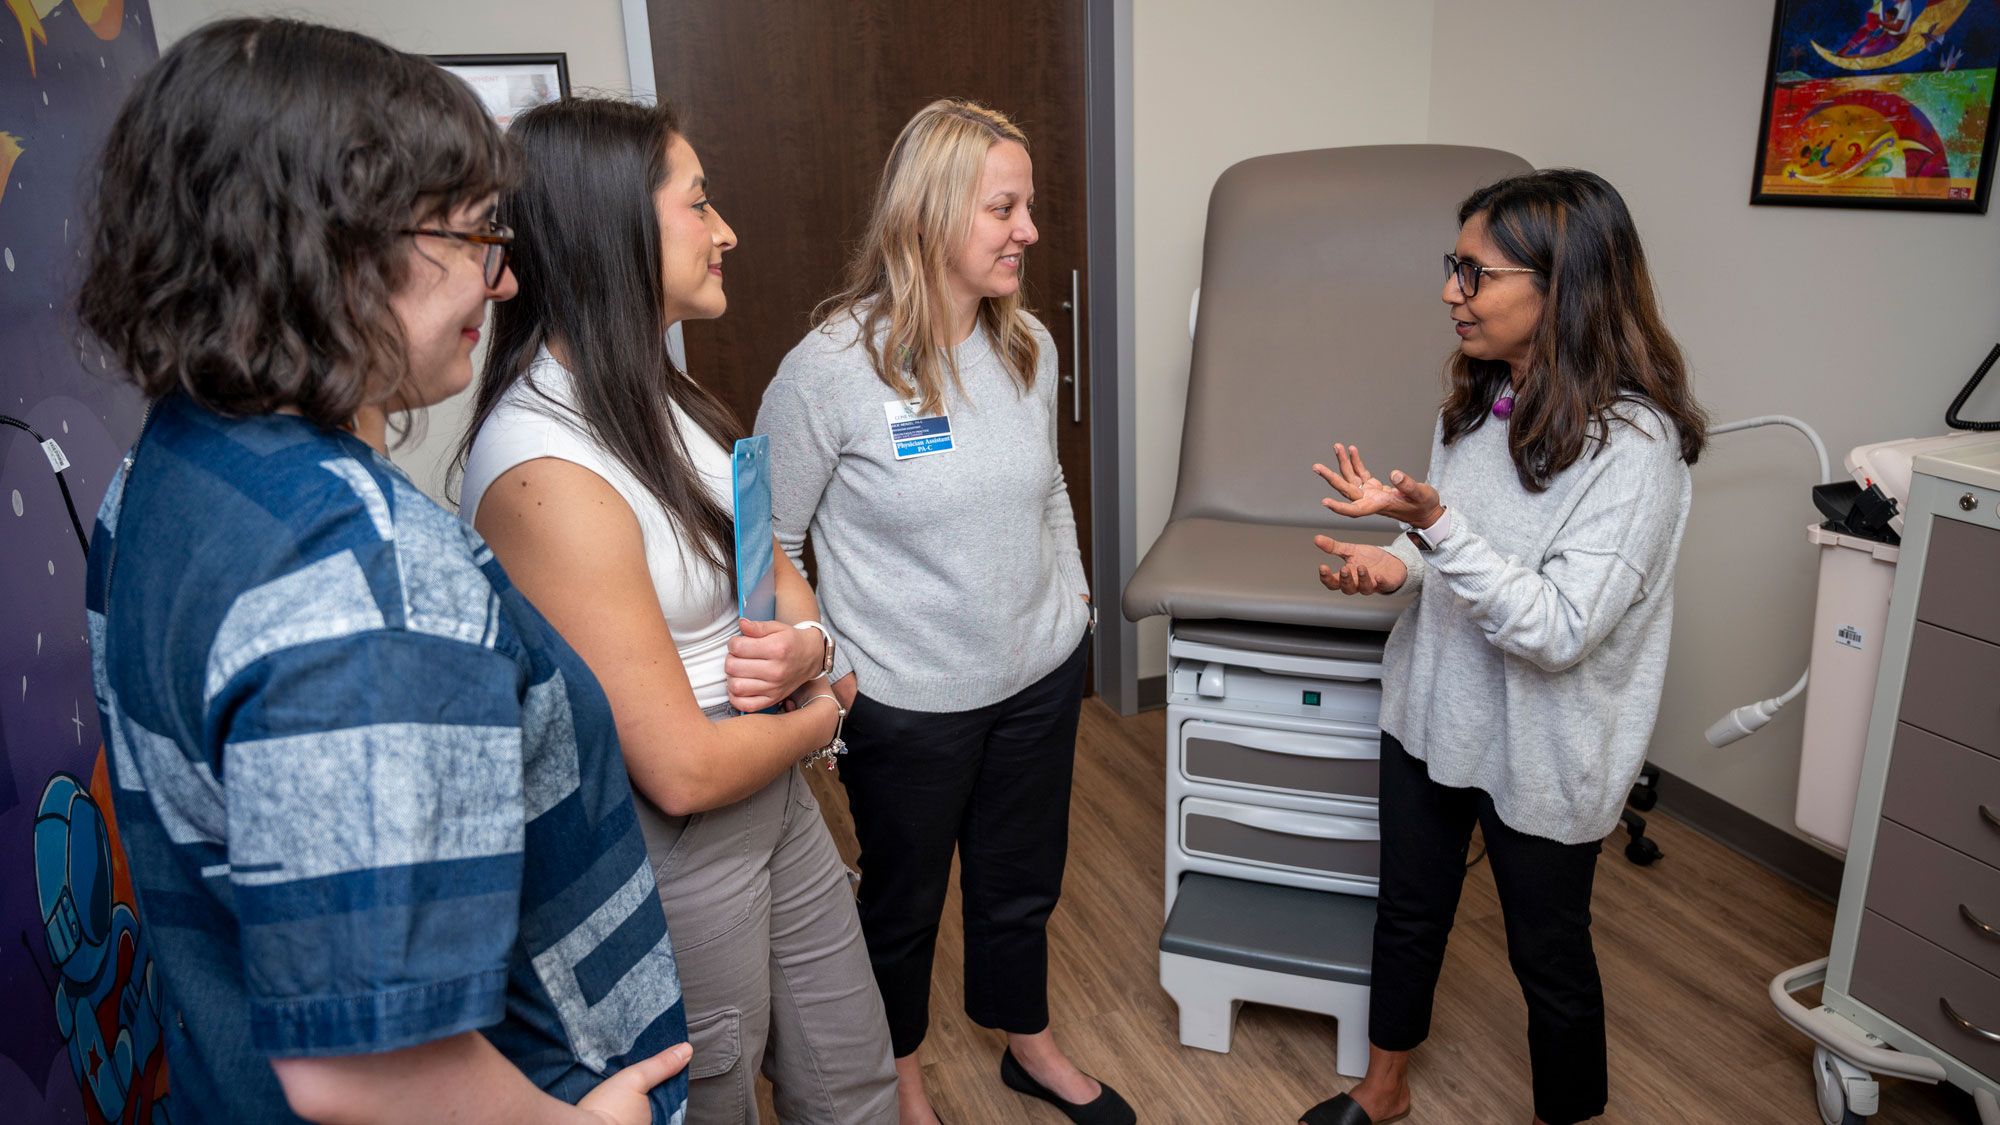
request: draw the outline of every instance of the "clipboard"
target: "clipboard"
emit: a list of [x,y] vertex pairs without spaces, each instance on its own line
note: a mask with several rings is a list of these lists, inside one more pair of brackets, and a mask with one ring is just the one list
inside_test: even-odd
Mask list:
[[770,484],[767,473],[769,461],[769,438],[761,435],[737,440],[732,455],[733,512],[735,527],[735,557],[738,615],[745,620],[768,621],[776,618],[774,566]]

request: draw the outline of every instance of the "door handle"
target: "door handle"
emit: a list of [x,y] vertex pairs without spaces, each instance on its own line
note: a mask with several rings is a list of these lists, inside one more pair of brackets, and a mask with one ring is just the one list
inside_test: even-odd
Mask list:
[[1981,818],[1990,826],[1996,829],[2000,829],[2000,815],[1996,815],[1988,805],[1982,803],[1978,807],[1978,812]]
[[1072,331],[1072,373],[1062,379],[1072,386],[1072,422],[1081,423],[1081,390],[1085,372],[1081,341],[1081,323],[1080,270],[1072,269],[1071,298],[1058,306],[1070,315]]

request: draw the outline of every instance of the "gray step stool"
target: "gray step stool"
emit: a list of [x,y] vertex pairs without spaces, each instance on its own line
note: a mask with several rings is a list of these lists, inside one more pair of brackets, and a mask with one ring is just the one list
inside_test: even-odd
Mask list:
[[1219,1052],[1229,1051],[1236,1012],[1247,1001],[1321,1013],[1337,1020],[1337,1072],[1350,1078],[1364,1075],[1367,1061],[1367,1019],[1375,906],[1374,898],[1253,882],[1199,873],[1185,875],[1160,940],[1162,986],[1179,1005],[1182,1044]]

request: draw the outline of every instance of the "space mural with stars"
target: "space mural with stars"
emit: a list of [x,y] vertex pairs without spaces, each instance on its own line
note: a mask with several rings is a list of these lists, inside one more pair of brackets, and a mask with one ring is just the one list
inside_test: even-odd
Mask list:
[[100,146],[134,79],[158,57],[147,0],[5,0],[8,17],[0,17],[0,414],[24,423],[61,450],[54,456],[30,433],[0,423],[0,998],[0,1117],[27,1122],[168,1121],[170,1112],[159,993],[113,816],[92,689],[84,609],[84,557],[52,464],[67,459],[62,474],[86,535],[118,459],[137,432],[144,403],[96,346],[80,339],[71,305],[81,269],[87,205]]

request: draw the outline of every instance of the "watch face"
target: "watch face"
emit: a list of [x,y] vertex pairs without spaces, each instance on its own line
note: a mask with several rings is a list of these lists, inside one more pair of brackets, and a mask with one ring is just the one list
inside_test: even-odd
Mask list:
[[1419,551],[1428,553],[1434,549],[1424,536],[1416,529],[1410,529],[1405,533],[1410,541]]

